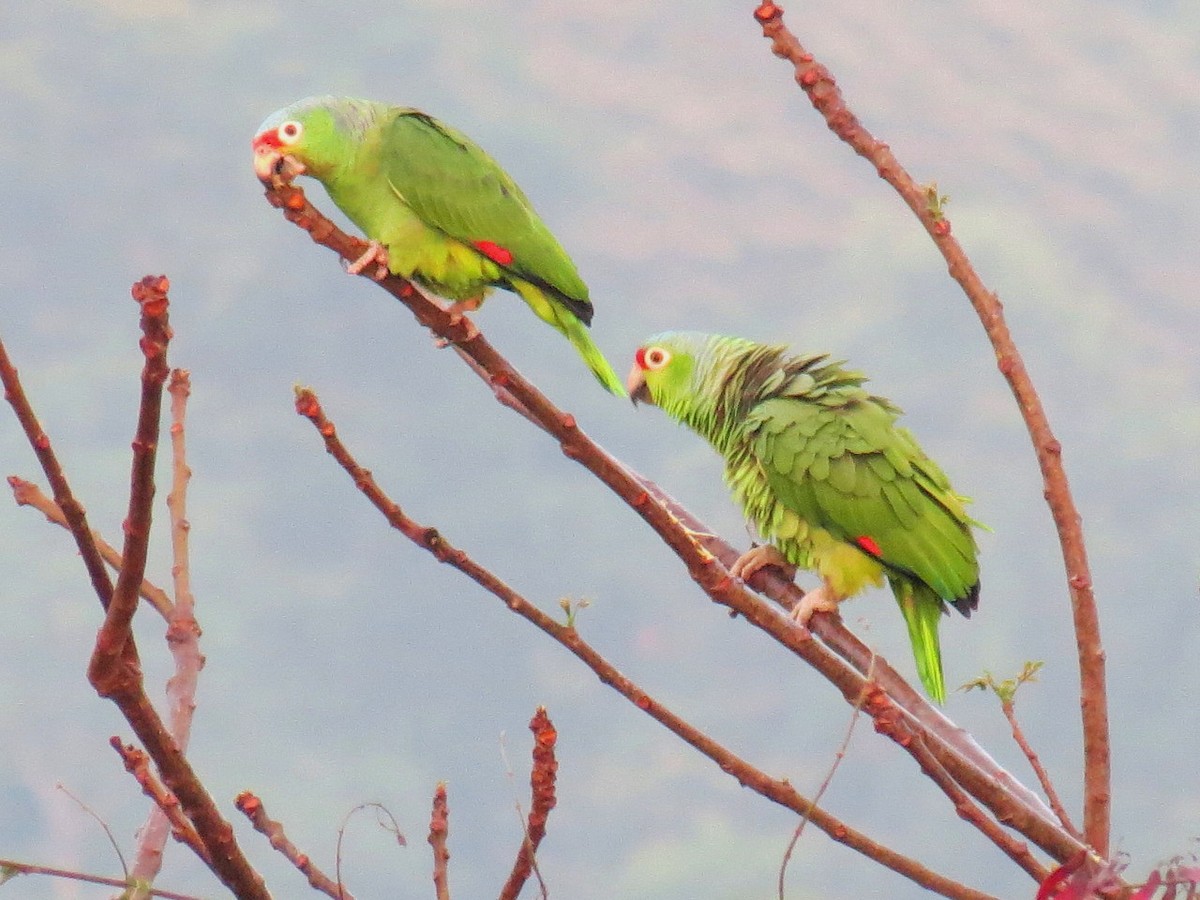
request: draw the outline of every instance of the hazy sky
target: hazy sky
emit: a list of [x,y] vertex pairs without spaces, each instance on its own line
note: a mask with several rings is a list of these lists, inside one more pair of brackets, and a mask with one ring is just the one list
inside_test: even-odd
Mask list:
[[[95,526],[119,539],[141,368],[131,283],[149,272],[171,276],[172,363],[191,369],[192,571],[208,664],[202,675],[191,756],[277,897],[304,896],[305,886],[231,808],[238,790],[256,790],[298,843],[331,870],[337,828],[350,807],[370,799],[388,804],[410,840],[401,851],[361,819],[352,824],[344,871],[357,897],[428,896],[427,805],[437,780],[450,782],[452,888],[462,898],[495,894],[521,840],[512,804],[527,797],[528,717],[544,702],[560,731],[559,801],[539,860],[554,897],[733,900],[769,896],[794,817],[737,786],[477,588],[388,530],[292,409],[292,384],[313,385],[350,446],[395,499],[552,613],[560,596],[591,598],[578,626],[628,677],[754,763],[812,793],[833,759],[849,710],[824,682],[707,601],[639,519],[508,410],[381,291],[341,273],[337,260],[267,207],[252,173],[249,138],[270,111],[311,93],[346,93],[419,106],[465,130],[509,168],[575,259],[595,299],[594,337],[622,373],[641,338],[668,327],[716,330],[831,352],[870,373],[984,520],[982,608],[972,620],[946,619],[942,631],[948,684],[1045,660],[1043,680],[1022,693],[1018,710],[1072,811],[1080,809],[1078,687],[1064,576],[1028,439],[978,323],[926,236],[886,185],[830,133],[760,36],[748,3],[541,2],[261,3],[107,1],[16,6],[0,16],[0,161],[7,176],[0,239],[1,336]],[[835,75],[854,111],[922,182],[938,182],[956,233],[1005,308],[1060,440],[1088,538],[1108,657],[1114,753],[1114,844],[1132,855],[1134,875],[1195,846],[1198,781],[1187,737],[1196,733],[1197,566],[1200,234],[1200,14],[1185,3],[823,2],[788,5],[788,24]],[[105,742],[130,730],[83,678],[99,610],[69,538],[26,509],[0,505],[0,856],[112,874],[120,870],[98,827],[54,786],[61,782],[103,817],[128,849],[146,803]],[[749,541],[710,448],[651,408],[634,410],[599,390],[568,344],[503,293],[475,317],[494,344],[611,451],[660,483],[736,545]],[[902,752],[862,728],[827,797],[829,809],[866,833],[999,897],[1031,896],[1032,884],[966,827]],[[920,891],[811,831],[792,862],[789,897],[920,896]],[[876,591],[844,608],[847,623],[907,673],[913,663],[891,596]],[[978,694],[952,696],[946,709],[1021,779],[1032,781],[994,702]],[[174,846],[161,887],[216,897],[216,881]],[[0,430],[2,474],[42,477],[12,417]],[[168,670],[160,626],[139,616],[143,658],[156,693]],[[71,883],[27,880],[6,887],[20,897],[91,898],[110,894]],[[152,546],[152,579],[170,581],[165,528]]]

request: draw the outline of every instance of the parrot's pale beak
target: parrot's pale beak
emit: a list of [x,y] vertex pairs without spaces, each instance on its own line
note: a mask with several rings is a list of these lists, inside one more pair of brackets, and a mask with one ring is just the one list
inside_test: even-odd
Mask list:
[[631,400],[635,406],[640,402],[654,405],[646,382],[643,369],[636,361],[631,369],[626,381],[626,387]]
[[254,161],[254,172],[261,182],[275,186],[292,181],[297,176],[305,173],[306,169],[299,161],[281,152],[277,146],[264,135],[260,135],[253,141]]

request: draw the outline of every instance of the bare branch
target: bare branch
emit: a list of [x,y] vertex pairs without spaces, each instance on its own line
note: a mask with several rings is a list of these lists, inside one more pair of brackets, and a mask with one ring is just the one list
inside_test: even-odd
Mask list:
[[1050,779],[1037,754],[1027,740],[1016,718],[1015,711],[1015,696],[1021,685],[1036,681],[1043,662],[1025,662],[1022,672],[1015,677],[998,681],[988,672],[966,684],[963,689],[991,690],[1000,701],[1002,711],[1009,723],[1013,737],[1032,767],[1052,809],[1065,829],[1077,837],[1081,836],[1070,819]]
[[142,395],[133,447],[133,457],[128,515],[124,524],[125,538],[123,562],[89,666],[89,679],[102,698],[110,696],[116,680],[128,677],[137,662],[132,655],[131,622],[137,606],[137,587],[143,579],[148,552],[154,491],[154,466],[156,460],[163,385],[167,377],[166,353],[171,334],[168,322],[168,278],[147,276],[133,286],[132,295],[142,308],[141,325],[143,336],[139,344],[145,358],[142,374]]
[[[556,622],[464,552],[448,543],[435,528],[423,526],[410,518],[378,486],[370,472],[358,464],[337,435],[336,427],[326,416],[315,394],[309,389],[297,389],[296,411],[310,420],[323,439],[327,450],[351,477],[358,488],[387,519],[389,524],[439,560],[458,569],[518,614],[565,647],[596,673],[600,680],[719,765],[720,769],[766,798],[800,813],[807,812],[814,824],[833,838],[945,897],[980,899],[988,896],[957,883],[866,837],[798,793],[786,780],[770,778],[653,699],[580,638],[576,629]],[[770,631],[777,640],[794,650],[801,646],[816,647],[816,643],[739,585],[727,578],[725,590],[738,595],[737,611]],[[876,687],[865,709],[877,720],[877,729],[887,731],[901,747],[912,743],[914,736],[900,710]],[[822,648],[833,682],[858,696],[866,689],[866,682],[854,671]]]
[[49,439],[34,413],[2,341],[0,341],[0,380],[3,384],[5,397],[13,408],[30,444],[40,463],[50,485],[55,502],[62,513],[74,538],[95,591],[103,607],[108,607],[113,591],[113,586],[90,529],[83,507],[74,496]]
[[[6,859],[0,859],[0,885],[8,877],[8,873],[30,875],[43,875],[117,888],[128,888],[128,882],[120,879],[97,876],[84,873],[32,864]],[[202,900],[202,898],[159,889],[148,889],[148,895],[166,900]]]
[[[556,804],[556,780],[558,764],[555,754],[557,733],[544,707],[539,707],[529,725],[534,735],[533,762],[530,779],[532,791],[532,801],[527,822],[524,826],[523,840],[511,873],[499,895],[500,900],[516,900],[531,872],[536,870],[536,852],[546,832],[546,824],[550,811]],[[548,894],[539,873],[538,880],[541,885],[543,898]]]
[[124,563],[118,580],[119,594],[110,581],[78,501],[72,496],[64,475],[30,407],[2,344],[0,348],[0,379],[53,488],[55,498],[68,521],[106,616],[88,674],[99,694],[114,701],[157,766],[161,778],[199,834],[214,873],[242,900],[269,900],[265,885],[243,856],[228,825],[167,730],[144,691],[135,643],[129,628],[144,573],[153,486],[153,459],[158,425],[149,412],[159,409],[161,396],[160,370],[165,380],[165,347],[169,334],[166,323],[166,277],[147,277],[134,286],[134,296],[142,304],[144,336],[141,345],[147,360],[143,375],[143,398],[134,450],[134,470]]
[[[559,410],[508,363],[470,322],[426,298],[410,281],[389,275],[377,283],[411,309],[418,321],[471,357],[488,376],[489,384],[503,388],[542,429],[559,443],[565,455],[585,466],[639,514],[683,561],[689,574],[711,599],[728,607],[804,659],[837,687],[851,706],[857,701],[864,680],[801,629],[795,627],[741,587],[698,541],[695,530],[684,527],[679,518],[646,487],[643,480],[592,442],[580,428],[571,414]],[[1008,775],[996,777],[994,762],[990,768],[976,764],[982,753],[965,732],[947,723],[936,740],[931,734],[927,745],[936,749],[941,765],[1002,821],[1020,831],[1057,859],[1066,859],[1079,848],[1079,842],[1062,830],[1044,804],[1026,789],[1014,790],[1015,779]],[[315,240],[349,259],[357,258],[365,244],[341,232],[306,201],[302,190],[288,183],[267,188],[267,199]],[[844,642],[850,659],[856,642],[834,616],[825,616],[822,635],[831,634]],[[928,727],[890,703],[887,714],[907,716],[910,722],[904,731],[915,733]],[[900,740],[898,729],[877,727],[876,731],[893,737],[901,748],[913,755],[911,736]],[[890,667],[880,656],[875,669],[887,678]],[[961,750],[948,744],[958,736]],[[869,665],[869,651],[860,666]]]
[[[49,522],[60,526],[70,533],[71,527],[62,510],[54,500],[44,494],[36,484],[14,475],[7,478],[8,482],[13,492],[14,500],[18,505],[29,506],[43,513]],[[147,579],[143,578],[138,594],[153,606],[165,620],[169,617],[173,603],[165,592]],[[119,571],[122,565],[121,555],[113,546],[105,541],[98,531],[92,531],[92,538],[104,562],[115,571]]]
[[444,782],[437,784],[433,800],[428,841],[433,850],[434,864],[433,879],[435,886],[437,900],[450,900],[448,880],[448,866],[449,852],[447,848],[448,828],[448,808],[446,786]]
[[270,819],[261,800],[253,792],[245,791],[237,796],[235,805],[248,818],[255,830],[267,837],[271,846],[291,862],[306,878],[310,886],[336,900],[354,900],[353,895],[341,885],[328,877],[312,861],[310,856],[302,852],[288,839],[280,822]]
[[782,22],[783,9],[766,0],[754,11],[774,54],[792,63],[796,80],[834,133],[875,167],[879,175],[897,191],[926,229],[948,264],[949,274],[959,283],[978,315],[993,346],[1000,372],[1006,378],[1029,432],[1044,481],[1044,492],[1058,533],[1070,594],[1080,671],[1085,773],[1084,828],[1088,844],[1103,857],[1108,856],[1110,827],[1111,769],[1104,653],[1080,517],[1073,500],[1061,458],[1062,450],[1006,323],[998,296],[985,287],[952,231],[939,202],[931,202],[930,192],[917,184],[884,143],[874,138],[851,112],[827,67],[817,62]]
[[[194,599],[191,593],[187,535],[189,527],[186,515],[186,492],[191,473],[186,461],[185,427],[186,403],[190,390],[189,374],[184,370],[178,368],[172,372],[168,390],[171,395],[173,475],[172,486],[167,502],[171,523],[175,603],[171,605],[168,617],[167,642],[174,660],[175,670],[166,687],[171,734],[181,751],[186,752],[189,742],[198,679],[204,660],[199,648],[200,628],[194,616]],[[149,884],[158,875],[169,827],[168,819],[158,807],[154,807],[138,835],[138,851],[134,869],[135,877]]]
[[110,739],[110,744],[121,758],[127,771],[134,776],[145,794],[163,814],[169,822],[175,838],[189,847],[203,861],[211,867],[211,857],[207,848],[192,824],[184,815],[177,799],[150,771],[149,758],[145,752],[131,745],[125,744],[115,736]]
[[[811,802],[813,806],[820,802],[831,783],[835,774],[846,754],[856,725],[860,718],[863,704],[866,698],[865,692],[854,706],[842,741],[835,755],[834,760]],[[794,850],[809,819],[809,812],[806,810],[794,831],[786,849],[780,867],[777,886],[779,900],[785,900],[785,878],[788,866]],[[872,671],[868,671],[865,676],[869,684],[872,680]]]

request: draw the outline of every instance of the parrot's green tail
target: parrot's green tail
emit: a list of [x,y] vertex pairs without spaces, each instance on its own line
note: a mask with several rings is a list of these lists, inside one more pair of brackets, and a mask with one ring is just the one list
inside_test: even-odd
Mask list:
[[587,328],[579,318],[562,304],[547,295],[541,288],[528,282],[512,279],[513,287],[537,315],[565,336],[575,348],[600,383],[609,391],[619,397],[627,396],[624,385],[602,353],[592,340]]
[[929,696],[940,704],[944,704],[946,695],[940,648],[938,625],[943,612],[943,604],[940,598],[925,585],[894,579],[891,585],[906,623],[919,676]]

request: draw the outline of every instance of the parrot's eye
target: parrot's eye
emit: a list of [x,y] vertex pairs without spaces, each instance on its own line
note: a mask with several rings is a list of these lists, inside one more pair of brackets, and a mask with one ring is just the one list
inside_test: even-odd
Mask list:
[[664,348],[655,346],[646,349],[643,354],[642,364],[645,369],[654,371],[661,369],[669,363],[671,358],[670,352]]
[[284,123],[277,129],[277,133],[281,142],[286,145],[294,144],[300,137],[303,131],[303,127],[300,122],[292,120]]

